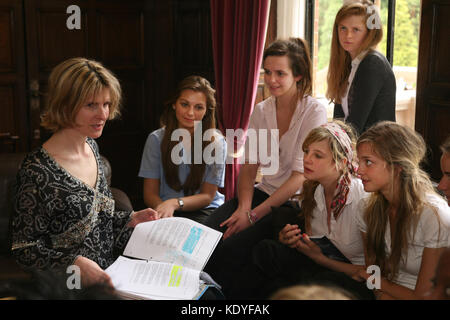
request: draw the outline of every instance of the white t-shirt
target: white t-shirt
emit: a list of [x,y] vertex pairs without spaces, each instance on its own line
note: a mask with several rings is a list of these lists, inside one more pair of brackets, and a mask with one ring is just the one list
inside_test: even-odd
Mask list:
[[[450,232],[449,226],[450,216],[450,209],[444,199],[437,195],[431,194],[426,196],[428,201],[433,208],[429,206],[425,207],[421,214],[413,240],[408,242],[408,248],[406,258],[406,264],[401,258],[397,275],[393,280],[393,282],[414,290],[416,285],[417,279],[421,264],[423,252],[424,248],[441,248],[447,246]],[[389,255],[391,251],[391,237],[389,221],[388,220],[385,234],[386,254]],[[359,227],[362,232],[366,233],[366,225],[363,216],[363,209],[357,217]],[[410,240],[413,235],[411,229]],[[436,212],[439,217],[440,223],[436,215]]]
[[352,178],[349,192],[345,206],[343,210],[336,220],[331,214],[330,225],[330,231],[328,230],[327,215],[327,210],[325,200],[324,189],[322,185],[318,186],[315,191],[314,198],[316,202],[316,207],[313,212],[313,217],[311,221],[311,236],[327,236],[340,251],[345,256],[355,265],[365,265],[363,240],[355,217],[359,215],[358,211],[361,207],[360,202],[369,195],[364,190],[361,180],[358,178]]
[[[291,120],[289,128],[282,137],[271,141],[271,130],[278,130],[276,116],[276,99],[272,96],[256,105],[250,119],[249,127],[249,131],[257,132],[255,136],[258,141],[257,145],[258,149],[257,157],[257,161],[260,165],[262,170],[275,167],[275,173],[271,174],[263,174],[262,181],[256,187],[270,195],[276,191],[290,176],[293,170],[303,173],[303,156],[302,145],[305,138],[312,129],[326,123],[327,119],[326,108],[317,100],[310,96],[306,96],[298,102],[297,106]],[[251,151],[256,145],[250,137],[251,132],[248,132],[245,146],[245,159],[248,163]],[[277,146],[279,155],[276,160],[278,163],[271,162],[266,163],[268,157],[261,157],[261,149],[263,153],[270,156]],[[261,130],[266,128],[266,134]]]

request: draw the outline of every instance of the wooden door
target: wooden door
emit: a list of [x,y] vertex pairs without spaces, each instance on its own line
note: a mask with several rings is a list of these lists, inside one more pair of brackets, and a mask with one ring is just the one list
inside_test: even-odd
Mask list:
[[[102,137],[97,140],[100,147],[100,152],[108,158],[112,166],[112,185],[121,188],[132,198],[138,197],[142,192],[139,188],[137,175],[143,146],[145,141],[147,120],[150,116],[150,110],[147,106],[145,96],[147,71],[144,52],[145,42],[145,0],[84,1],[76,0],[26,0],[25,5],[26,33],[29,88],[32,93],[30,97],[31,143],[32,147],[36,147],[47,139],[51,134],[41,128],[39,118],[44,105],[43,95],[46,91],[46,84],[51,69],[63,60],[73,57],[85,57],[97,60],[115,73],[121,83],[123,91],[123,106],[121,119],[107,122]],[[67,8],[72,5],[77,5],[80,9],[80,29],[69,29],[66,23],[73,12],[67,13]]]
[[[180,79],[189,74],[200,74],[214,82],[210,25],[209,0],[43,0],[0,0],[0,152],[26,152],[42,144],[52,134],[40,127],[40,115],[43,109],[48,76],[54,66],[66,59],[79,56],[98,60],[115,73],[121,83],[123,91],[123,103],[122,116],[119,120],[108,122],[101,137],[97,141],[100,147],[100,152],[110,160],[112,167],[112,185],[125,191],[130,197],[136,209],[142,208],[142,180],[137,177],[144,144],[149,133],[159,127],[159,119],[164,103],[169,97]],[[74,12],[66,9],[73,5],[80,9],[80,29],[68,28],[67,22]]]
[[25,57],[24,50],[23,9],[21,1],[9,0],[3,0],[0,4],[0,152],[12,152],[27,151],[29,146],[28,131],[28,120],[25,90],[26,82]]
[[450,133],[450,60],[448,56],[450,51],[450,25],[447,20],[450,16],[450,0],[422,0],[420,41],[417,83],[416,126],[416,130],[422,134],[429,148],[429,162],[427,169],[435,181],[441,178],[440,162],[439,164],[441,153],[438,147]]

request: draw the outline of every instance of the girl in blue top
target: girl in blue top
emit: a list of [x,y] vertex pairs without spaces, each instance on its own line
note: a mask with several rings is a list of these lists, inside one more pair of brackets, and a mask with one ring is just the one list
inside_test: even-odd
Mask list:
[[144,148],[139,175],[144,178],[143,194],[145,204],[158,212],[160,218],[176,216],[189,218],[202,223],[214,209],[223,204],[225,198],[217,189],[224,186],[226,151],[226,143],[224,138],[215,128],[215,108],[216,104],[214,96],[215,91],[207,80],[198,76],[189,76],[179,83],[175,96],[166,103],[161,120],[162,127],[149,135]]

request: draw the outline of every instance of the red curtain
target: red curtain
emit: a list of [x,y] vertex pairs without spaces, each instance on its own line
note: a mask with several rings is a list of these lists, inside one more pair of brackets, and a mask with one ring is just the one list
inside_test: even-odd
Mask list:
[[[270,4],[270,0],[210,0],[211,6],[212,36],[213,52],[215,72],[215,85],[217,98],[219,127],[223,134],[226,135],[226,129],[243,129],[246,133],[250,117],[254,105],[264,46],[267,21]],[[238,159],[234,159],[234,164],[227,164],[225,182],[225,196],[227,200],[234,197],[239,169]],[[229,153],[239,148],[244,142],[235,140],[234,142],[227,141]],[[234,149],[230,150],[233,145]]]

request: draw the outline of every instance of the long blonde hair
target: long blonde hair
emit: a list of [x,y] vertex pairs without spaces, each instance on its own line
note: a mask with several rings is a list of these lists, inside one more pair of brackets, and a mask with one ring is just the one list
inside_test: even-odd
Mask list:
[[[391,181],[396,181],[400,185],[397,203],[395,224],[390,224],[394,229],[394,236],[391,240],[391,254],[387,257],[385,239],[386,227],[389,220],[389,208],[390,204],[381,192],[373,192],[369,198],[364,214],[364,218],[367,229],[367,265],[379,265],[383,275],[392,280],[398,272],[399,264],[402,256],[406,257],[408,243],[414,237],[420,216],[425,206],[430,206],[439,220],[436,209],[427,202],[426,195],[432,193],[437,194],[427,174],[419,167],[426,154],[426,146],[422,137],[416,132],[409,128],[390,121],[382,121],[371,127],[360,136],[357,143],[357,149],[364,143],[368,143],[375,154],[386,162],[391,173]],[[394,190],[394,182],[391,189]]]
[[[352,59],[349,53],[342,48],[339,42],[338,28],[341,21],[350,16],[358,16],[365,17],[365,22],[375,14],[380,22],[378,10],[372,11],[368,8],[374,8],[374,4],[367,0],[360,1],[352,1],[342,6],[336,16],[333,28],[329,67],[327,77],[327,88],[326,97],[332,102],[337,103],[341,103],[341,99],[345,94],[348,84],[348,79],[351,69],[351,63]],[[358,50],[357,55],[366,50],[374,50],[383,37],[383,33],[382,24],[371,29],[367,28],[368,32],[365,39]]]
[[[305,139],[302,148],[304,152],[312,143],[328,140],[328,144],[337,170],[341,170],[341,176],[348,173],[348,169],[347,166],[339,167],[339,163],[344,159],[350,161],[353,159],[347,159],[346,153],[338,141],[329,130],[322,126],[320,126],[311,130]],[[305,227],[308,233],[311,229],[311,222],[313,210],[317,206],[314,196],[315,191],[319,184],[319,182],[311,180],[305,180],[302,191],[297,197],[298,201],[302,201],[301,207],[302,209],[299,215],[305,219]],[[350,125],[338,120],[333,120],[333,122],[339,125],[347,134],[352,142],[352,149],[355,149],[356,141],[356,136],[355,131]]]

